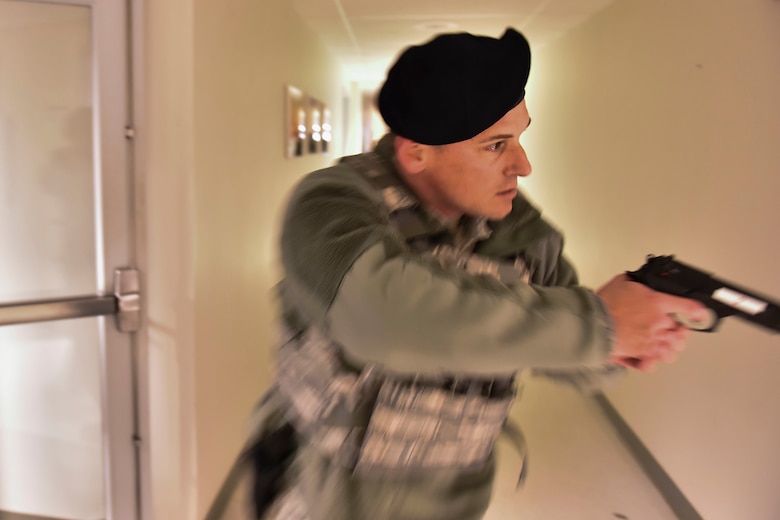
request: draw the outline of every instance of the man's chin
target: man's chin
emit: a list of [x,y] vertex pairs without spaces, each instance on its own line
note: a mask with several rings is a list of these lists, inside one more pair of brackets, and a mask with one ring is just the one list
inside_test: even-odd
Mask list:
[[508,207],[504,208],[500,208],[494,207],[489,210],[482,212],[479,216],[483,217],[489,220],[496,221],[501,220],[507,217],[511,211],[512,208],[511,203]]

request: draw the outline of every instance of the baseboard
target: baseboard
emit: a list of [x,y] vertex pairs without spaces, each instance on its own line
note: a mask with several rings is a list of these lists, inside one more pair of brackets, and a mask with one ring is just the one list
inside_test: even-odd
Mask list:
[[597,393],[592,396],[599,407],[613,426],[624,444],[653,484],[676,515],[679,520],[704,520],[701,516],[635,433],[609,401],[603,393]]
[[246,456],[244,455],[252,440],[250,439],[233,465],[214,499],[203,520],[223,520],[230,504],[234,500],[242,479],[247,478],[249,465]]
[[0,510],[0,520],[65,520],[60,518],[32,515],[12,512],[8,511]]

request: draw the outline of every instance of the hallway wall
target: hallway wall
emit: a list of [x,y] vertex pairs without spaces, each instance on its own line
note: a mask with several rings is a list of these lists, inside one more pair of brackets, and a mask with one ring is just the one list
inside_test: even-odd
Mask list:
[[[245,441],[250,410],[270,380],[270,347],[274,339],[272,288],[279,275],[274,246],[280,211],[288,190],[303,173],[328,165],[341,153],[344,93],[338,67],[285,0],[232,0],[217,2],[201,0],[168,0],[144,3],[143,28],[139,135],[142,214],[141,239],[148,304],[144,392],[148,395],[144,417],[151,502],[147,504],[157,518],[202,518]],[[287,160],[284,155],[285,88],[289,83],[327,103],[333,112],[335,132],[332,152]]]
[[[202,518],[243,442],[249,408],[268,382],[274,311],[269,293],[278,276],[274,244],[279,211],[289,188],[305,172],[330,164],[344,147],[337,130],[333,154],[291,160],[283,158],[283,88],[289,82],[327,102],[341,123],[344,92],[336,65],[284,0],[249,1],[166,0],[145,2],[141,113],[139,128],[142,217],[141,235],[147,291],[146,384],[145,436],[155,518]],[[614,273],[640,266],[646,253],[674,253],[686,261],[769,294],[780,295],[780,277],[774,273],[780,253],[770,226],[779,219],[774,199],[780,187],[780,123],[775,92],[780,91],[780,3],[770,0],[661,2],[619,0],[591,21],[535,54],[528,101],[534,122],[528,133],[528,148],[536,172],[527,181],[528,192],[563,229],[585,284],[596,287]],[[706,519],[777,518],[780,508],[773,484],[780,476],[780,456],[774,446],[780,434],[780,415],[770,399],[780,388],[772,369],[780,360],[775,338],[732,319],[716,335],[696,334],[679,362],[650,375],[633,375],[608,395]]]
[[[583,25],[535,53],[527,99],[533,122],[528,134],[528,150],[535,172],[524,184],[549,217],[565,231],[569,250],[586,284],[596,288],[614,274],[641,266],[646,254],[672,254],[715,275],[780,299],[780,247],[774,227],[779,220],[780,160],[780,2],[769,0],[714,0],[662,1],[619,0]],[[730,317],[715,334],[695,333],[677,365],[663,366],[654,374],[635,374],[607,393],[612,401],[702,515],[709,520],[744,518],[768,520],[780,517],[780,498],[775,489],[780,476],[780,416],[774,399],[780,392],[776,371],[780,361],[777,337]]]

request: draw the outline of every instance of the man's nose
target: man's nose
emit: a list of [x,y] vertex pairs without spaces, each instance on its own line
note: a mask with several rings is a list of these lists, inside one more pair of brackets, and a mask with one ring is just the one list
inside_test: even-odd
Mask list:
[[512,174],[521,177],[525,177],[531,174],[532,170],[532,166],[522,145],[518,143],[514,150],[515,155],[513,162]]

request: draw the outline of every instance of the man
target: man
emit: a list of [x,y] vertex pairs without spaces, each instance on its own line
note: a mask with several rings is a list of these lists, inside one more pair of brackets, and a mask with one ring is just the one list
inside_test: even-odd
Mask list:
[[[286,279],[280,284],[284,337],[279,352],[277,383],[264,403],[259,438],[267,440],[285,428],[294,429],[296,442],[279,449],[268,441],[259,467],[274,483],[259,487],[263,505],[284,481],[286,489],[265,518],[470,520],[481,518],[488,506],[494,470],[493,449],[515,395],[515,376],[526,367],[588,383],[625,366],[649,371],[657,361],[672,361],[688,333],[671,316],[704,319],[704,308],[696,302],[656,293],[620,274],[596,292],[578,285],[575,271],[562,254],[562,238],[519,193],[516,180],[532,172],[521,140],[531,121],[523,94],[530,69],[530,48],[523,35],[509,28],[500,39],[465,34],[447,34],[406,50],[392,67],[378,97],[378,107],[391,131],[372,152],[342,159],[336,166],[308,175],[293,191],[284,219],[280,248]],[[268,471],[270,459],[294,458],[285,481]]]

